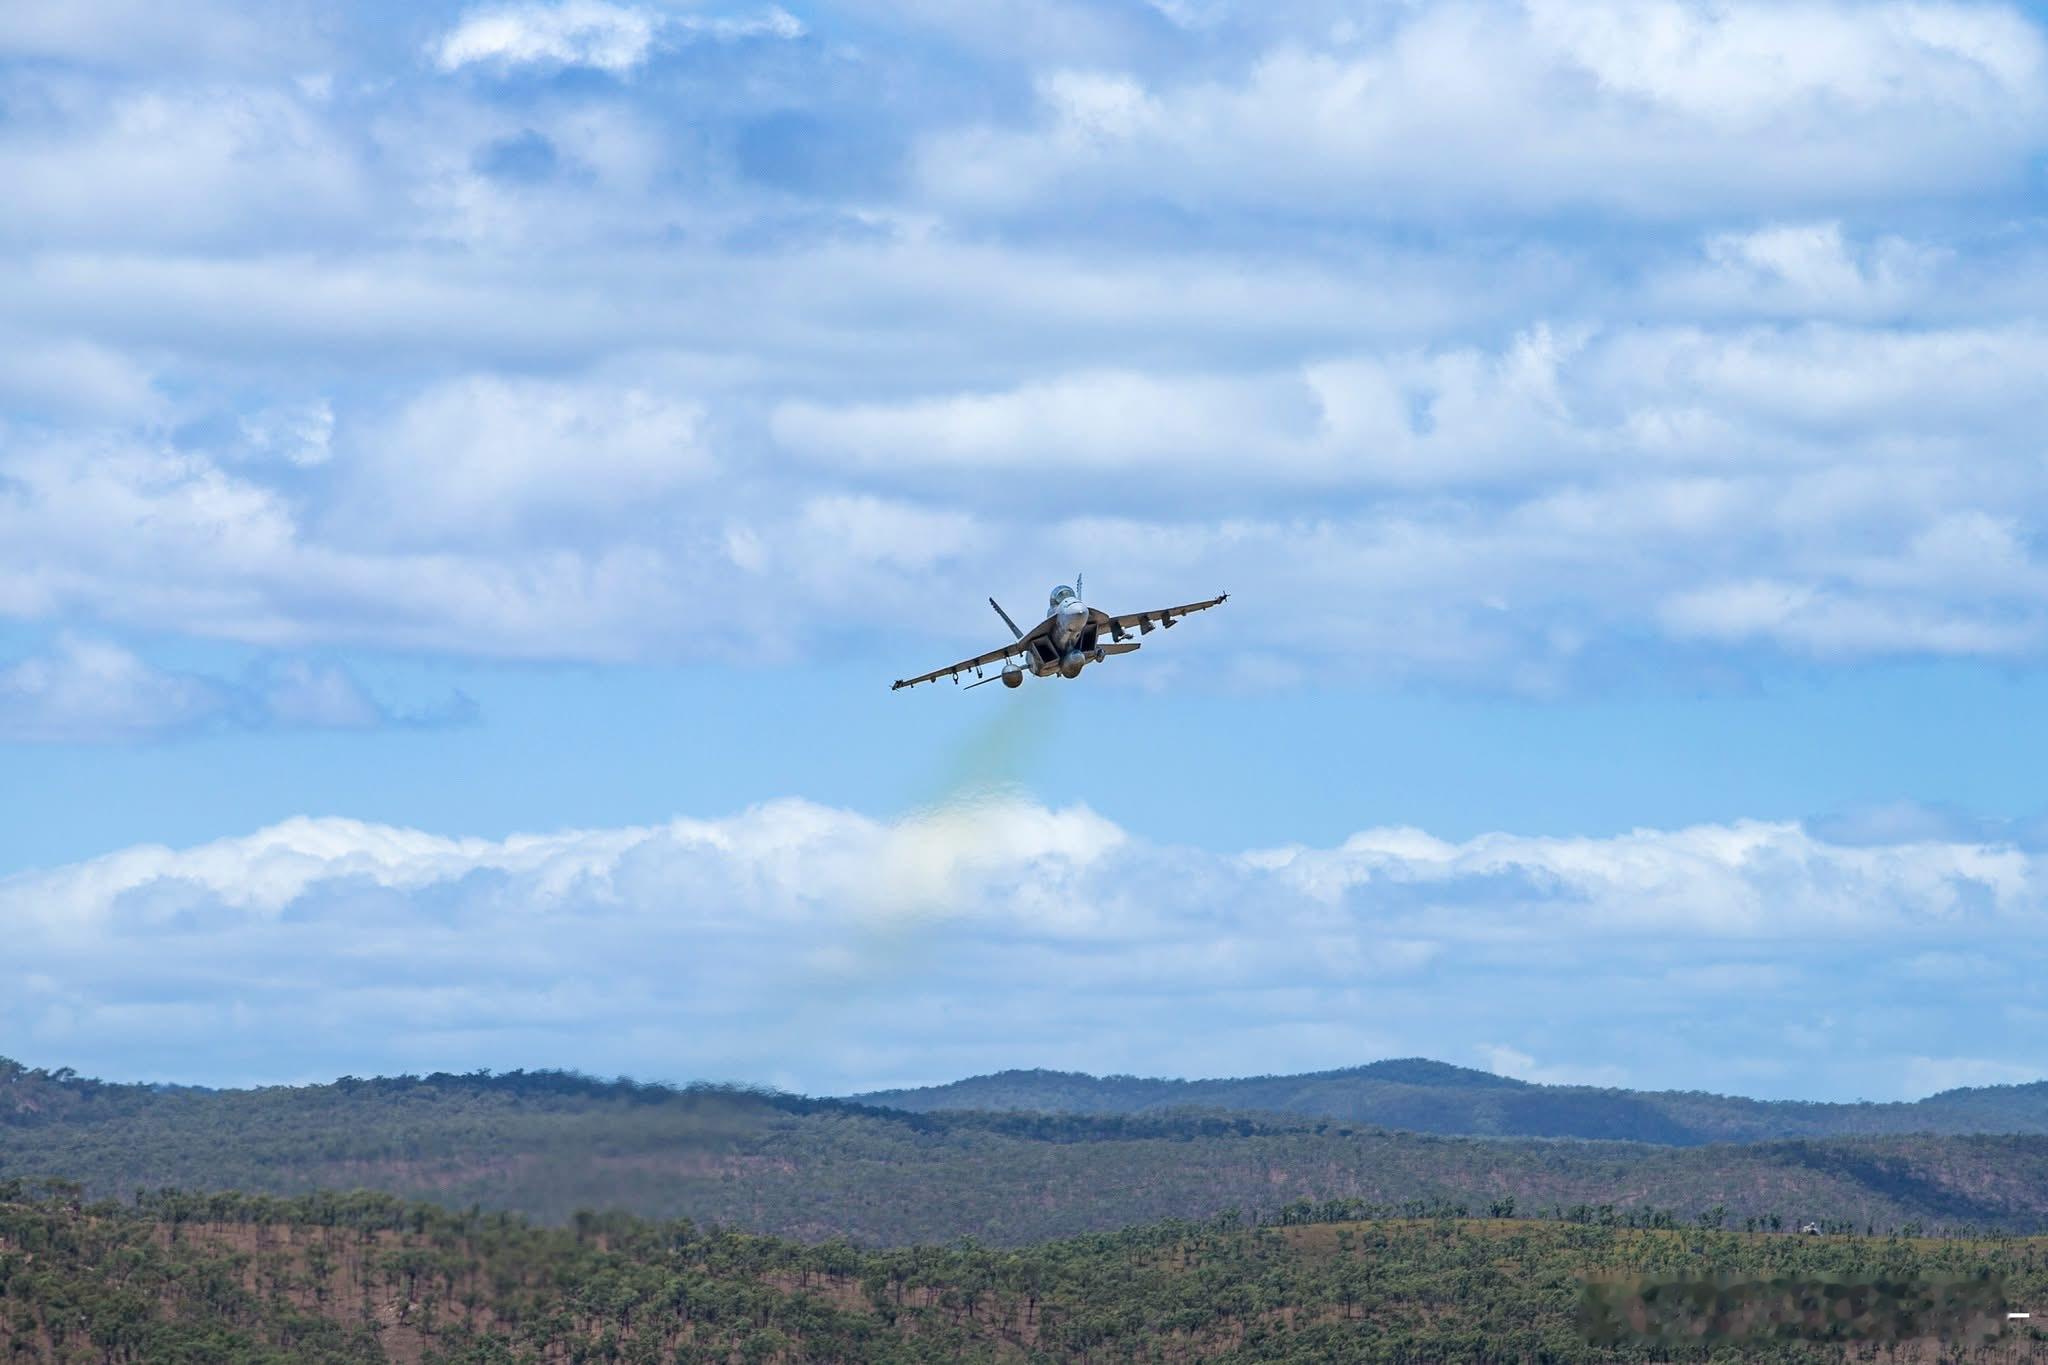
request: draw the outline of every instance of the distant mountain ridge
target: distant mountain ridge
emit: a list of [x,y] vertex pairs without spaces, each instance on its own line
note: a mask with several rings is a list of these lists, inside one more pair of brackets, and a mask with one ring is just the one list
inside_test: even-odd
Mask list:
[[[340,1079],[330,1084],[213,1091],[114,1084],[0,1060],[0,1181],[75,1180],[92,1199],[167,1188],[277,1195],[367,1189],[566,1222],[579,1210],[611,1208],[818,1241],[841,1237],[869,1246],[971,1239],[1004,1246],[1152,1221],[1353,1201],[1412,1211],[1551,1210],[1555,1216],[1721,1222],[1818,1220],[1861,1227],[1970,1226],[2031,1233],[2048,1226],[2048,1135],[1884,1135],[1687,1146],[1424,1134],[1303,1115],[1174,1108],[1088,1115],[899,1109],[728,1086],[666,1087],[549,1071]],[[1450,1070],[1403,1067],[1398,1087],[1462,1100],[1476,1089],[1510,1100],[1547,1089],[1489,1076],[1465,1086]]]
[[1535,1083],[1422,1058],[1403,1058],[1314,1073],[1219,1079],[1181,1080],[1038,1070],[1010,1070],[930,1087],[876,1091],[848,1097],[859,1103],[914,1112],[962,1111],[1132,1115],[1179,1109],[1255,1112],[1323,1118],[1442,1135],[1626,1140],[1680,1146],[1817,1137],[1934,1134],[2048,1134],[2048,1081],[1950,1090],[1912,1103],[1761,1101],[1694,1091],[1647,1091]]

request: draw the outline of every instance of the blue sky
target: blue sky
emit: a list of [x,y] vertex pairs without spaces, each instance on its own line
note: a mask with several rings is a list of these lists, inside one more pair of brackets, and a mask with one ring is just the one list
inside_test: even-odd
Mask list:
[[[1569,0],[1253,5],[1230,0],[369,4],[26,0],[0,27],[0,774],[0,1053],[112,1075],[237,1083],[406,1068],[540,1065],[849,1090],[1025,1064],[1184,1075],[1296,1070],[1416,1053],[1536,1078],[1880,1099],[2047,1075],[2040,1003],[2048,484],[2048,24],[2038,6]],[[1112,611],[1231,590],[1232,602],[1073,684],[888,694],[886,682],[999,640],[988,594],[1022,615],[1078,570]]]

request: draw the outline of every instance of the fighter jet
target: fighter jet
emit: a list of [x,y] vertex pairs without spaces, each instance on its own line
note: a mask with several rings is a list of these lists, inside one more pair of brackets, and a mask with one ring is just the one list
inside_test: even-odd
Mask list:
[[[1028,632],[1022,631],[992,596],[988,601],[1015,637],[1014,643],[913,678],[894,681],[892,691],[950,676],[957,685],[963,672],[971,672],[982,681],[968,684],[970,688],[1000,679],[1007,688],[1020,687],[1026,673],[1041,677],[1077,678],[1086,665],[1138,650],[1140,642],[1127,638],[1131,633],[1148,634],[1157,626],[1171,627],[1183,616],[1218,605],[1229,599],[1227,593],[1203,601],[1114,617],[1084,604],[1080,594],[1083,579],[1078,573],[1074,587],[1062,585],[1051,590],[1046,618]],[[1001,665],[994,677],[982,677],[984,667]]]

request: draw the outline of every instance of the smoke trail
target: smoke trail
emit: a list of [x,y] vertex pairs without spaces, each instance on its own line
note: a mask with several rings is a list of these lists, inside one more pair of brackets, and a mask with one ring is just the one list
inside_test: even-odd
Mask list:
[[963,875],[1001,855],[1003,815],[1027,798],[1025,776],[1052,755],[1060,707],[1056,684],[1027,685],[1023,695],[998,698],[992,713],[965,731],[934,772],[930,799],[913,806],[893,826],[877,871],[875,900],[869,905],[871,927],[884,937],[895,937],[908,925],[947,918],[959,911],[958,897],[968,892]]
[[967,911],[980,883],[977,871],[1006,861],[1011,810],[1028,799],[1025,779],[1054,756],[1061,709],[1058,684],[1049,680],[992,698],[990,713],[967,729],[934,768],[927,799],[914,805],[888,829],[860,905],[849,905],[844,937],[812,953],[801,1029],[815,1039],[817,1026],[869,1002],[879,989],[922,973],[942,950],[946,922]]
[[1063,679],[1029,680],[1019,693],[996,697],[990,715],[967,730],[934,773],[930,799],[914,808],[911,817],[991,793],[1016,794],[1023,789],[1027,773],[1052,756]]

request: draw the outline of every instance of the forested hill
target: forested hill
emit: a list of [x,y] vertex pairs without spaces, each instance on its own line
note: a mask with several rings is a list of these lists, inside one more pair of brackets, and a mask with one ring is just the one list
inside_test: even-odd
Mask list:
[[110,1085],[0,1063],[0,1178],[75,1179],[94,1197],[124,1198],[164,1187],[287,1195],[359,1188],[564,1222],[580,1209],[613,1208],[817,1241],[843,1237],[869,1246],[972,1239],[1006,1246],[1166,1218],[1198,1218],[1358,1200],[1397,1210],[1600,1210],[1625,1220],[1835,1222],[1863,1227],[1980,1227],[2029,1232],[2048,1226],[2048,1136],[1870,1137],[1695,1147],[1418,1135],[1318,1118],[1185,1111],[1100,1116],[906,1112],[836,1101],[710,1086],[680,1090],[555,1073],[406,1076],[297,1087],[205,1091]]
[[[1595,1222],[1435,1218],[1249,1225],[1238,1219],[1166,1222],[1013,1250],[961,1245],[884,1250],[802,1245],[695,1225],[590,1215],[553,1230],[500,1215],[405,1204],[371,1195],[274,1198],[156,1193],[134,1207],[93,1205],[0,1180],[0,1359],[17,1362],[130,1361],[316,1365],[502,1365],[510,1361],[867,1362],[1314,1361],[1585,1365],[1614,1361],[1750,1361],[1805,1365],[1882,1358],[1895,1364],[2038,1361],[2048,1332],[2004,1319],[2009,1305],[2040,1303],[2048,1290],[2048,1259],[2037,1241],[1630,1228]],[[1656,1343],[1591,1341],[1576,1312],[1587,1284],[1625,1305],[1624,1277],[1711,1269],[1742,1284],[1798,1285],[1833,1311],[1795,1338],[1698,1343],[1711,1302],[1662,1296]],[[1975,1316],[1944,1341],[1917,1306],[1867,1292],[1879,1272],[1889,1282],[1947,1283],[1966,1273]]]
[[863,1103],[918,1112],[965,1110],[1087,1114],[1137,1114],[1189,1108],[1305,1115],[1425,1133],[1608,1139],[1683,1145],[1809,1137],[1922,1133],[2048,1133],[2048,1082],[1952,1090],[1910,1103],[1771,1102],[1690,1091],[1648,1091],[1536,1084],[1424,1059],[1401,1059],[1318,1073],[1228,1079],[1174,1080],[1016,1069],[926,1088],[874,1092],[853,1097]]

